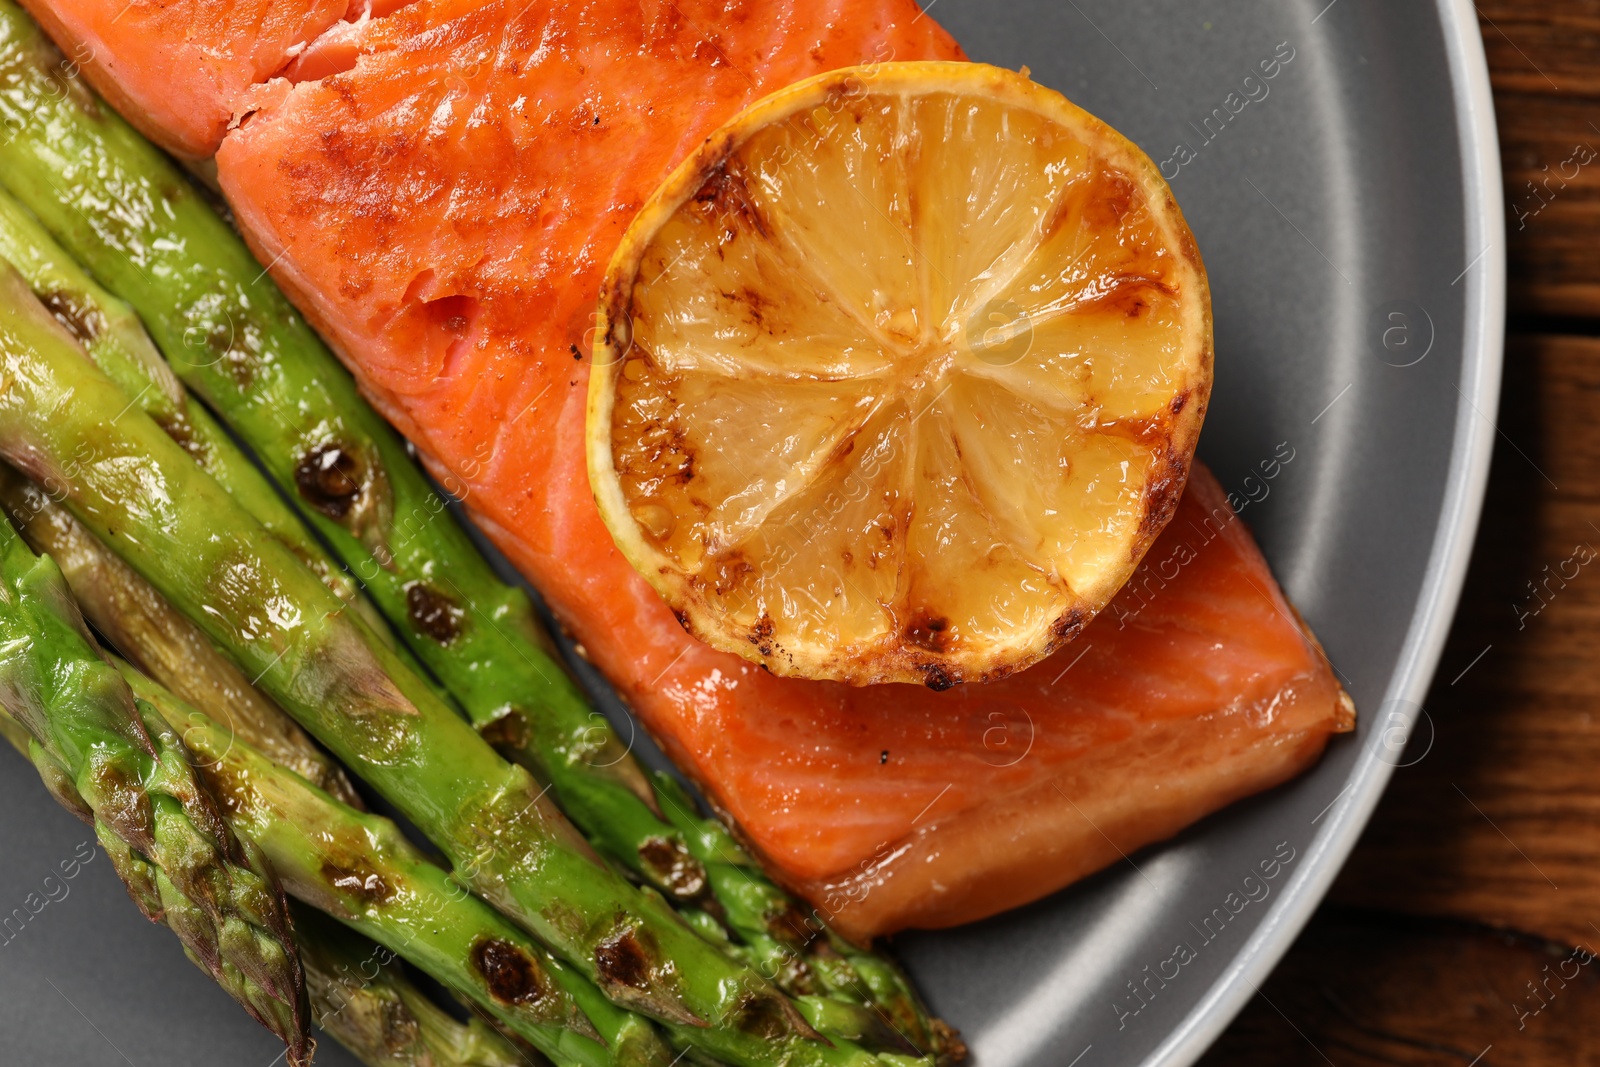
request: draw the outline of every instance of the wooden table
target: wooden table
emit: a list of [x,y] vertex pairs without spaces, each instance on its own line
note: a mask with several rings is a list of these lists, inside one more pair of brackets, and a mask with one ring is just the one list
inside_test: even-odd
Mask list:
[[1397,771],[1379,810],[1328,900],[1276,973],[1203,1062],[1209,1067],[1243,1064],[1600,1065],[1600,951],[1600,0],[1478,0],[1495,93],[1507,196],[1511,313],[1497,445],[1484,517],[1462,603],[1426,707],[1434,727],[1434,744],[1416,764]]

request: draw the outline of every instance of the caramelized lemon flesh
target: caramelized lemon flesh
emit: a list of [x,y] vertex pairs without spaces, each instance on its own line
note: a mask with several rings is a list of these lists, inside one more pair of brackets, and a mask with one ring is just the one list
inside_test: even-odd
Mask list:
[[769,95],[717,132],[659,188],[629,228],[605,278],[589,388],[588,472],[603,517],[621,550],[698,638],[785,675],[856,683],[919,682],[936,687],[1000,677],[1034,663],[1077,635],[1126,580],[1170,515],[1184,483],[1210,391],[1213,345],[1207,281],[1190,232],[1153,163],[1117,132],[1022,74],[967,63],[894,63],[834,72]]

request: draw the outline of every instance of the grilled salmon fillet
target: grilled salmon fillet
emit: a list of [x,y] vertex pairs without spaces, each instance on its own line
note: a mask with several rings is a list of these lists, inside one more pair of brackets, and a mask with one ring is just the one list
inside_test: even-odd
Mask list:
[[[655,186],[707,134],[756,98],[813,73],[869,61],[961,58],[959,47],[910,0],[591,0],[587,2],[432,0],[345,9],[312,0],[243,3],[178,0],[26,0],[99,88],[157,141],[190,157],[214,153],[219,181],[252,248],[356,374],[365,391],[440,473],[448,472],[485,530],[533,583],[646,724],[777,875],[851,936],[963,922],[1039,897],[1240,797],[1297,774],[1351,718],[1348,703],[1211,476],[1197,470],[1177,519],[1109,614],[1057,658],[1003,683],[939,693],[903,685],[865,689],[773,677],[692,640],[616,550],[598,516],[585,475],[583,425],[593,312],[600,277],[630,218]],[[1169,575],[1155,568],[1186,539],[1192,557]]]

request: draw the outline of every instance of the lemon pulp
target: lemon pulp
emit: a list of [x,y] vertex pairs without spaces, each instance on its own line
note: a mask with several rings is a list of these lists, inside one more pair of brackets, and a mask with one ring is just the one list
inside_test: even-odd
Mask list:
[[783,674],[856,683],[919,681],[934,687],[998,677],[1035,662],[1075,636],[1126,580],[1171,513],[1185,478],[1211,385],[1211,324],[1205,273],[1172,195],[1146,156],[1109,127],[1022,75],[976,64],[907,63],[839,71],[777,92],[731,121],[668,179],[634,221],[607,273],[591,382],[587,457],[600,511],[620,548],[699,638]]

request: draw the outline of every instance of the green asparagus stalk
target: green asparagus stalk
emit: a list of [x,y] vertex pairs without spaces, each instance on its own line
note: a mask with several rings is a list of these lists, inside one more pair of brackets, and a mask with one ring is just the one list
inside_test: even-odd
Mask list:
[[[205,408],[189,395],[151,341],[134,310],[94,282],[16,199],[0,190],[0,259],[11,262],[39,298],[132,402],[144,410],[274,536],[278,538],[336,594],[360,611],[380,637],[393,644],[392,633],[382,616],[343,567],[337,564],[263,472],[254,464]],[[408,664],[421,671],[413,656],[404,651]]]
[[[202,710],[186,704],[128,666],[122,672],[133,691],[175,728],[181,723],[208,784],[239,831],[262,847],[290,894],[342,922],[425,971],[451,991],[470,1000],[555,1061],[577,1067],[604,1067],[611,1062],[639,1067],[664,1067],[669,1057],[647,1022],[611,1006],[584,977],[560,962],[491,907],[467,893],[409,843],[390,820],[342,804],[301,777],[278,766]],[[598,1026],[605,1026],[604,1040],[628,1058],[610,1061]]]
[[60,323],[80,342],[96,364],[211,474],[230,491],[257,520],[283,542],[341,598],[352,602],[358,593],[354,580],[330,560],[295,512],[206,410],[192,400],[150,340],[133,309],[98,285],[56,244],[45,229],[11,196],[0,191],[0,258],[10,262]]
[[873,1056],[849,1042],[822,1040],[780,992],[684,927],[660,898],[638,891],[597,859],[523,768],[506,762],[278,542],[273,539],[88,361],[13,272],[0,275],[0,455],[39,480],[62,486],[67,507],[231,656],[274,700],[433,840],[450,859],[457,877],[567,959],[617,1003],[684,1026],[687,1041],[710,1055],[736,1064],[871,1065]]
[[347,1048],[368,1067],[527,1067],[540,1061],[524,1053],[477,1017],[463,1024],[450,1017],[407,979],[388,951],[342,927],[307,906],[293,906],[293,912],[313,1015],[318,1026]]
[[849,944],[816,923],[795,924],[800,907],[741,853],[731,862],[696,845],[726,837],[714,820],[669,814],[604,716],[592,710],[556,660],[524,593],[499,580],[407,455],[404,444],[359,395],[350,377],[264,276],[243,245],[163,157],[105,108],[82,106],[87,93],[64,85],[53,51],[9,5],[0,2],[0,67],[10,75],[0,112],[20,133],[0,150],[0,177],[102,281],[139,309],[177,373],[253,447],[280,486],[298,500],[339,556],[360,578],[405,642],[441,680],[483,734],[550,784],[561,806],[598,846],[677,902],[695,902],[710,888],[733,931],[767,974],[793,993],[820,992],[873,1007],[914,1045],[947,1054],[960,1046],[948,1029],[929,1018],[905,976],[886,958]]
[[0,521],[0,704],[30,735],[29,751],[51,791],[91,824],[134,899],[150,919],[164,922],[178,935],[191,959],[224,987],[254,1017],[285,1041],[291,1064],[310,1063],[305,990],[282,892],[265,860],[251,842],[235,835],[195,776],[181,741],[147,705],[137,702],[114,668],[101,658],[54,563],[34,555],[10,526]]
[[292,769],[352,806],[363,805],[345,774],[287,715],[254,687],[222,652],[132,569],[107,548],[43,490],[9,468],[0,466],[0,505],[34,551],[49,555],[61,570],[84,616],[115,648],[142,670],[191,704],[207,709],[221,709],[232,729],[281,765]]
[[[740,956],[760,973],[801,994],[802,1011],[817,1029],[846,1036],[872,1047],[913,1053],[930,1052],[943,1064],[964,1060],[967,1051],[957,1031],[927,1011],[909,978],[889,957],[858,948],[832,932],[814,911],[807,913],[787,894],[772,883],[720,822],[698,816],[692,799],[672,775],[656,771],[655,784],[665,812],[684,835],[690,852],[703,862],[717,900],[722,904],[727,925],[740,932],[746,944]],[[828,1002],[806,1008],[823,991]]]
[[[370,1067],[527,1067],[531,1058],[476,1018],[463,1025],[448,1016],[407,980],[394,963],[395,954],[332,922],[307,906],[291,907],[296,942],[314,1022]],[[49,758],[20,724],[0,708],[0,738],[40,766],[48,788],[66,808],[91,824],[95,818],[70,778]],[[141,873],[128,890],[143,907],[152,894]],[[132,857],[121,841],[114,843],[123,870]],[[159,913],[145,912],[160,922]]]

